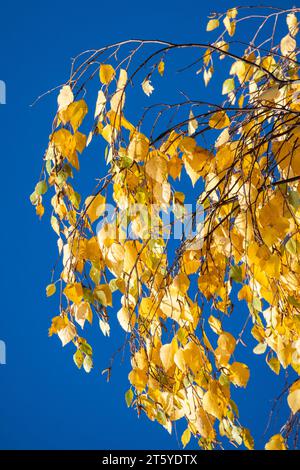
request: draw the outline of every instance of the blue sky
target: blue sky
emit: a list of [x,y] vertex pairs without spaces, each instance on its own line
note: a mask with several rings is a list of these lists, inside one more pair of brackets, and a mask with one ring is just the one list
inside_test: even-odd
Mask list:
[[[179,445],[175,435],[169,436],[164,429],[143,417],[138,419],[134,411],[126,408],[123,395],[128,388],[128,363],[121,364],[121,357],[116,360],[111,382],[107,384],[99,372],[106,367],[112,353],[122,342],[122,331],[114,321],[111,339],[104,338],[99,331],[90,332],[95,348],[96,367],[90,375],[77,370],[72,361],[72,347],[62,349],[58,340],[47,336],[50,318],[56,314],[56,299],[46,299],[44,292],[50,278],[50,271],[56,255],[56,242],[46,216],[41,223],[36,217],[28,198],[38,178],[42,155],[46,146],[52,118],[55,111],[56,95],[47,97],[33,107],[29,106],[39,94],[65,81],[69,71],[70,59],[83,50],[134,37],[167,39],[173,41],[207,41],[205,30],[208,15],[211,10],[222,11],[235,4],[225,1],[212,1],[208,6],[202,2],[191,0],[187,3],[178,0],[124,1],[105,2],[87,1],[62,2],[54,0],[50,1],[5,2],[1,7],[0,79],[5,81],[7,88],[7,105],[0,105],[1,137],[1,201],[2,295],[0,321],[0,338],[7,344],[7,364],[0,367],[0,449],[140,449],[176,449]],[[262,436],[272,399],[281,389],[284,379],[271,373],[261,357],[248,357],[253,372],[247,391],[236,391],[236,399],[240,404],[242,422],[251,428],[260,449],[266,440]],[[258,3],[285,7],[292,6],[292,2],[275,1]],[[246,314],[242,305],[235,314],[240,325]],[[94,169],[103,162],[102,155],[97,155],[91,164]],[[277,428],[282,424],[286,409],[285,404],[278,419]],[[91,170],[86,164],[86,174]],[[240,5],[249,3],[239,0]]]

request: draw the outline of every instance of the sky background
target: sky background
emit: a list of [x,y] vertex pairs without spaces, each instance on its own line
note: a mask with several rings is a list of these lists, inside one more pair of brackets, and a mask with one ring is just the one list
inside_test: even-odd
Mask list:
[[[43,92],[65,82],[69,72],[70,58],[85,50],[129,38],[160,38],[178,42],[205,41],[208,37],[205,31],[207,16],[212,10],[222,11],[236,4],[225,1],[200,2],[191,0],[185,3],[177,0],[125,1],[116,0],[112,2],[86,1],[63,2],[54,0],[50,1],[4,2],[1,7],[0,54],[0,79],[5,81],[7,88],[7,105],[0,105],[1,139],[1,233],[2,290],[0,321],[0,339],[7,343],[7,365],[0,365],[0,449],[175,449],[180,446],[174,432],[171,436],[159,425],[142,416],[139,420],[133,409],[127,409],[123,395],[129,387],[127,377],[130,365],[117,357],[110,384],[99,372],[107,366],[110,356],[122,342],[123,330],[112,319],[112,334],[108,340],[95,328],[90,333],[95,351],[95,368],[89,375],[77,369],[72,360],[73,346],[63,349],[57,337],[48,338],[50,319],[57,314],[57,298],[46,299],[45,286],[50,282],[50,271],[56,256],[56,238],[49,225],[49,210],[40,223],[29,201],[29,197],[39,176],[42,156],[46,147],[52,119],[56,109],[56,94],[46,97],[33,107],[29,105]],[[283,424],[288,412],[284,404],[273,429],[263,436],[272,398],[280,392],[285,378],[275,376],[265,364],[263,356],[247,359],[252,371],[248,389],[235,391],[235,399],[239,404],[242,423],[252,430],[258,448],[262,448],[268,437]],[[100,151],[90,163],[83,164],[83,174],[97,175],[95,170],[105,164]],[[296,3],[276,0],[264,2],[260,0],[259,4],[289,7]],[[241,326],[247,315],[244,306],[239,306],[237,324]],[[209,93],[214,94],[218,79],[213,82]],[[245,1],[239,0],[239,5],[247,5]],[[179,437],[183,429],[179,424]]]

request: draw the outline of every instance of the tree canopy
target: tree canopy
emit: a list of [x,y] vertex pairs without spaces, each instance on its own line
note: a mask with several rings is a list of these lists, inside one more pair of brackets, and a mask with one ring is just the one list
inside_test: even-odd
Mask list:
[[[127,405],[157,421],[171,433],[174,420],[186,420],[186,428],[181,438],[184,447],[194,436],[202,449],[218,449],[224,436],[234,445],[254,449],[254,442],[250,432],[239,420],[238,405],[232,399],[232,388],[247,386],[251,371],[247,364],[239,360],[245,347],[263,356],[275,375],[285,368],[289,375],[284,390],[290,411],[285,425],[266,444],[266,449],[286,450],[289,445],[289,438],[299,425],[300,395],[300,304],[300,86],[297,38],[299,9],[284,10],[270,7],[240,7],[211,15],[206,26],[212,36],[211,43],[174,43],[162,40],[129,40],[82,53],[73,60],[69,79],[59,90],[58,103],[40,178],[30,199],[39,217],[44,216],[44,199],[51,192],[50,223],[58,238],[59,260],[55,264],[45,295],[52,296],[59,290],[57,314],[52,320],[48,335],[57,334],[63,345],[73,343],[75,365],[89,373],[93,365],[92,347],[83,336],[85,322],[96,324],[107,337],[110,333],[110,316],[117,315],[131,359],[130,387],[125,396]],[[80,196],[80,162],[89,147],[102,152],[100,160],[104,174],[92,174],[90,195]],[[207,101],[205,96],[199,97],[199,80],[209,88],[213,77],[220,91],[218,102]],[[236,335],[235,312],[245,302],[249,311],[242,330]],[[179,72],[189,91],[177,92],[175,69]],[[251,330],[253,344],[245,344],[243,337],[246,330]],[[217,79],[220,68],[228,74],[225,81]],[[145,108],[143,98],[132,99],[143,92],[149,103]]]

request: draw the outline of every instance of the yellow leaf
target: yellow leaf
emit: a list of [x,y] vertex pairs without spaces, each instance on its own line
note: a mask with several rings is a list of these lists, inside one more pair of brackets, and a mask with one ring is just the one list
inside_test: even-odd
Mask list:
[[57,333],[61,341],[63,346],[64,346],[73,340],[76,335],[76,329],[74,324],[70,322],[68,322],[67,326],[64,328],[59,330]]
[[181,437],[181,441],[184,448],[186,447],[186,446],[190,441],[191,437],[191,433],[189,428],[187,428],[183,433]]
[[226,366],[231,356],[234,351],[236,342],[234,338],[230,333],[224,332],[219,336],[218,341],[218,346],[216,350],[215,351],[215,356],[219,364],[223,366]]
[[136,131],[130,141],[128,148],[128,156],[131,160],[136,161],[144,161],[146,158],[148,154],[149,150],[149,140],[142,134],[137,132]]
[[50,221],[51,223],[51,225],[53,229],[58,236],[60,236],[60,228],[59,223],[56,217],[54,216],[52,216]]
[[250,429],[244,428],[243,427],[242,436],[244,444],[247,449],[252,450],[254,449],[254,440],[249,430]]
[[232,363],[229,368],[230,372],[230,379],[232,383],[240,387],[246,387],[250,376],[250,372],[248,367],[245,364],[237,362]]
[[36,210],[36,214],[41,218],[43,215],[45,210],[43,204],[39,203],[38,205],[37,203]]
[[248,303],[252,302],[253,296],[252,292],[249,286],[250,285],[244,285],[240,290],[238,294],[238,298],[239,300],[243,300],[243,299]]
[[160,356],[163,366],[166,371],[167,372],[174,364],[174,356],[178,349],[177,339],[173,339],[171,343],[163,345],[160,349]]
[[221,41],[217,41],[219,42],[215,43],[215,48],[216,46],[219,50],[225,52],[223,53],[221,51],[220,56],[220,60],[223,59],[224,59],[225,55],[224,53],[228,51],[229,49],[229,44],[223,40]]
[[295,36],[298,32],[299,30],[297,17],[296,17],[295,13],[289,13],[287,16],[286,20],[291,36]]
[[95,287],[94,292],[94,294],[101,304],[105,306],[112,306],[112,293],[110,288],[108,284],[102,284],[104,285],[99,285]]
[[163,76],[165,68],[165,64],[163,60],[161,60],[158,65],[158,71],[161,76]]
[[182,167],[183,164],[181,159],[176,155],[175,155],[167,162],[168,168],[168,172],[171,177],[175,180],[176,179],[180,176]]
[[113,79],[115,76],[115,71],[113,67],[109,64],[101,64],[99,73],[100,75],[100,81],[104,84],[108,85]]
[[280,49],[283,56],[288,56],[295,50],[296,46],[296,42],[294,38],[292,38],[289,34],[282,38],[282,39],[280,43]]
[[140,315],[146,318],[152,318],[155,316],[157,308],[157,306],[155,302],[152,298],[147,297],[143,297],[140,303],[139,310],[139,315]]
[[46,296],[49,297],[55,294],[56,290],[56,288],[55,284],[49,284],[46,288]]
[[227,94],[234,90],[235,86],[234,79],[232,78],[225,80],[223,84],[222,91],[222,95]]
[[78,129],[82,122],[88,111],[88,108],[86,102],[82,99],[78,101],[73,101],[66,109],[61,111],[60,113],[60,117],[64,125],[65,124],[69,122],[70,122],[74,132]]
[[204,410],[211,415],[215,417],[220,420],[222,419],[225,414],[229,397],[225,395],[222,389],[219,384],[214,380],[210,385],[209,390],[204,394],[202,402]]
[[49,336],[52,336],[53,334],[57,334],[59,330],[65,328],[68,323],[68,320],[66,316],[57,316],[52,319],[52,323],[50,328],[49,329]]
[[79,350],[81,349],[77,349],[73,357],[74,362],[79,369],[81,368],[84,361],[84,354]]
[[130,382],[138,391],[142,392],[145,388],[147,384],[148,380],[147,374],[142,370],[138,368],[134,369],[130,372],[128,377]]
[[102,215],[105,210],[105,197],[104,197],[100,194],[99,194],[95,196],[89,196],[85,201],[86,213],[89,217],[92,224],[95,220],[96,220]]
[[232,21],[230,21],[230,18],[227,13],[227,16],[224,18],[223,23],[230,37],[231,35],[231,37],[235,34],[236,24],[234,20]]
[[86,137],[83,133],[79,132],[75,132],[74,136],[76,145],[76,150],[82,153],[85,148],[86,144]]
[[217,139],[215,143],[215,146],[217,149],[221,147],[227,143],[230,139],[230,135],[227,126],[220,134]]
[[232,19],[236,18],[236,17],[238,13],[238,12],[236,8],[232,8],[227,11],[227,16]]
[[227,332],[224,332],[219,336],[218,341],[218,347],[226,351],[231,354],[234,352],[236,343],[235,339],[231,334]]
[[163,183],[163,182],[166,178],[168,171],[167,165],[167,161],[161,156],[156,153],[150,153],[151,156],[147,161],[145,165],[145,171],[147,175],[147,176],[151,178],[159,183]]
[[220,335],[222,332],[222,326],[221,321],[212,315],[210,315],[209,319],[208,317],[208,322],[211,328],[216,334]]
[[[120,69],[116,92],[114,94],[111,99],[110,104],[111,110],[119,114],[120,114],[124,106],[125,102],[125,89],[127,82],[128,78],[126,70],[122,69]],[[122,116],[121,120],[124,121],[125,120],[123,116]],[[122,126],[123,125],[127,128],[123,123],[122,121]]]
[[82,299],[83,295],[83,289],[81,283],[72,283],[74,284],[69,284],[65,287],[64,292],[64,293],[68,299],[76,304],[79,304]]
[[209,121],[209,126],[212,128],[218,129],[222,129],[229,126],[230,125],[230,121],[225,111],[216,111],[212,116]]
[[274,372],[278,375],[279,375],[280,369],[280,364],[279,360],[275,357],[274,357],[267,361],[267,362],[269,366],[273,371]]
[[281,435],[282,434],[275,434],[277,435],[273,435],[265,446],[265,450],[274,450],[276,451],[287,450],[284,439]]
[[74,316],[77,323],[83,328],[86,320],[90,323],[92,323],[93,314],[89,303],[87,301],[83,301],[78,304],[79,305],[75,304],[72,309],[72,313]]
[[250,79],[253,72],[253,68],[252,66],[247,64],[242,60],[238,60],[232,64],[230,71],[230,75],[235,75],[237,76],[240,83],[241,84]]
[[136,321],[136,317],[135,313],[131,312],[130,312],[124,307],[123,307],[117,312],[117,317],[121,327],[127,332],[131,332],[134,326]]
[[79,165],[78,158],[76,152],[76,140],[74,136],[71,132],[66,129],[60,129],[52,134],[52,141],[57,151],[64,157],[77,169],[79,169]]
[[210,20],[209,20],[207,24],[206,31],[212,31],[217,28],[219,27],[219,20],[217,19],[212,19]]
[[287,399],[288,403],[289,406],[292,411],[293,414],[296,414],[300,409],[300,389],[295,389],[297,390],[290,391],[290,392]]

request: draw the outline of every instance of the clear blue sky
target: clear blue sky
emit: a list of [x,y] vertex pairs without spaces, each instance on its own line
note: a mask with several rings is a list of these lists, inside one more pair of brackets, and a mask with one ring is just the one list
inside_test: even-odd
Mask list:
[[[7,105],[0,106],[1,136],[1,217],[2,223],[1,238],[2,288],[0,322],[0,338],[7,343],[7,365],[0,367],[0,448],[17,449],[94,449],[132,448],[163,449],[179,448],[176,437],[145,418],[138,419],[134,411],[126,409],[124,393],[128,388],[128,365],[116,361],[111,382],[107,384],[99,371],[106,367],[111,354],[121,343],[122,330],[115,323],[111,339],[104,338],[100,332],[92,333],[96,366],[90,376],[76,369],[72,360],[72,347],[62,349],[57,338],[48,338],[47,333],[51,317],[56,314],[56,299],[45,299],[45,286],[50,278],[50,270],[56,255],[56,244],[46,216],[41,223],[37,219],[28,198],[39,175],[41,158],[46,145],[55,106],[56,95],[45,99],[32,108],[28,107],[39,94],[65,81],[69,70],[70,58],[84,50],[131,37],[162,38],[174,41],[201,41],[207,38],[205,33],[206,17],[211,10],[224,10],[235,3],[215,0],[211,2],[168,0],[102,2],[93,0],[84,2],[38,1],[30,0],[26,2],[6,2],[1,5],[0,78],[7,84]],[[253,372],[247,391],[237,391],[236,396],[240,404],[242,422],[253,430],[259,448],[266,439],[261,439],[271,403],[269,398],[276,396],[283,384],[283,378],[274,376],[266,366],[262,357],[257,357],[249,362]],[[260,4],[289,7],[296,2],[266,1],[260,0]],[[245,319],[246,312],[241,308],[238,313]],[[279,415],[278,428],[283,422],[283,414]],[[249,3],[242,0],[238,0],[239,5]],[[254,392],[260,386],[259,394]]]

